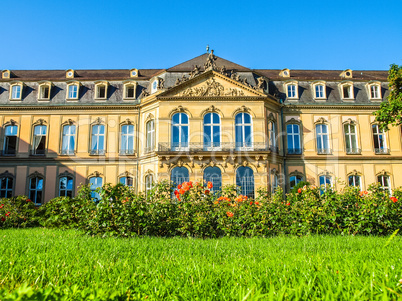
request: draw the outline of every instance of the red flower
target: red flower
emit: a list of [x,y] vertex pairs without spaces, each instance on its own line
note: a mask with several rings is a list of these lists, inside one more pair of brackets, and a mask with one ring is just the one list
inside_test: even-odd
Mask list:
[[182,188],[178,190],[180,191],[179,192],[180,194],[184,194],[185,192],[186,191]]
[[1,219],[4,223],[5,219],[3,216]]
[[235,215],[231,212],[229,211],[226,213],[228,217],[232,217]]
[[288,206],[290,206],[290,203],[285,204]]
[[180,183],[177,187],[177,189],[181,189],[182,187],[182,185]]
[[188,184],[191,189],[193,186],[192,181],[189,181]]
[[250,204],[251,205],[254,203],[251,201]]
[[27,199],[26,202],[33,202],[29,199]]
[[204,194],[205,193],[207,195],[211,192],[209,190],[205,190]]
[[301,193],[302,191],[302,189],[300,187],[298,190],[298,193]]
[[9,212],[6,214],[7,218],[10,214],[10,212]]
[[389,199],[395,203],[398,201],[396,197],[389,197],[391,198]]
[[207,188],[210,189],[214,186],[213,185],[212,182],[208,182],[207,184]]
[[257,202],[254,203],[258,206],[259,204],[258,200]]

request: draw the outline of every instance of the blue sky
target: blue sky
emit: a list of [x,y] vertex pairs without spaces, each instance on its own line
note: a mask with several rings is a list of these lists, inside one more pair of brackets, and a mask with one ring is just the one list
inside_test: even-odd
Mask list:
[[0,69],[98,69],[167,68],[204,53],[208,43],[217,55],[250,68],[263,69],[341,69],[386,70],[392,62],[402,66],[402,1],[354,1],[268,1],[154,1],[147,0],[139,1],[37,0],[3,0],[1,6],[1,21],[0,32],[2,39],[0,50]]

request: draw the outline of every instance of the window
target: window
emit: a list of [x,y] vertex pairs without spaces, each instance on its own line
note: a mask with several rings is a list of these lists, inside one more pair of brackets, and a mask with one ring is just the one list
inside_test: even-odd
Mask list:
[[172,118],[172,149],[174,150],[178,150],[187,149],[189,145],[188,141],[189,135],[189,120],[187,114],[183,113],[176,113]]
[[96,189],[102,187],[102,178],[100,177],[92,177],[88,180],[90,180],[91,198],[95,201],[100,200],[100,196]]
[[150,174],[145,177],[145,190],[147,197],[149,193],[152,190],[153,186],[153,175]]
[[29,198],[35,205],[39,205],[42,203],[43,193],[43,187],[44,181],[42,177],[37,176],[35,177],[30,178],[29,183]]
[[319,181],[321,188],[320,187],[320,191],[321,195],[325,190],[326,192],[327,187],[333,188],[332,187],[333,185],[332,181],[332,177],[329,175],[323,175],[319,177]]
[[70,84],[67,86],[68,92],[67,98],[70,99],[78,99],[78,84]]
[[349,84],[346,84],[342,86],[342,95],[344,99],[352,99],[353,97],[353,90],[352,92],[353,86]]
[[9,125],[5,127],[5,133],[3,149],[3,154],[6,155],[15,155],[16,153],[17,141],[17,137],[18,127],[15,125]]
[[278,187],[278,176],[276,172],[272,172],[274,173],[271,173],[271,192],[272,194],[275,193],[275,192]]
[[316,84],[315,87],[315,98],[320,99],[325,98],[325,86],[322,84]]
[[301,182],[302,182],[303,179],[302,176],[298,175],[292,175],[294,176],[290,176],[290,189],[292,189]]
[[32,155],[45,155],[46,147],[46,142],[47,126],[45,125],[36,125],[34,128],[33,144],[32,149]]
[[220,139],[221,139],[220,134],[220,116],[216,113],[207,113],[204,117],[204,149],[208,150],[211,149],[218,148],[221,146]]
[[95,84],[95,99],[106,99],[107,97],[108,83],[106,82],[98,82],[96,83]]
[[388,192],[389,195],[391,195],[391,188],[390,177],[387,175],[381,175],[377,176],[377,178],[378,183],[380,183],[381,189],[382,189],[387,192]]
[[123,185],[126,186],[132,187],[133,185],[133,178],[128,176],[124,177],[121,177],[119,182]]
[[387,154],[388,152],[385,134],[385,131],[381,129],[380,128],[378,124],[373,124],[372,127],[373,133],[374,149],[376,154]]
[[126,154],[130,155],[134,154],[134,125],[130,125],[126,124],[128,125],[122,125],[121,128],[121,145],[120,154]]
[[15,180],[11,177],[0,177],[0,198],[11,198],[13,194],[13,180]]
[[270,121],[268,124],[269,143],[269,147],[271,151],[276,151],[276,124],[274,121]]
[[74,125],[64,125],[63,127],[62,140],[62,145],[61,154],[64,155],[73,155],[75,151],[75,142],[76,126]]
[[246,113],[238,113],[235,117],[235,130],[236,148],[251,148],[252,146],[252,123],[250,114]]
[[330,154],[331,152],[329,145],[328,126],[325,124],[317,124],[316,126],[317,146],[317,150],[318,154]]
[[15,84],[11,86],[11,94],[10,99],[13,100],[21,100],[22,84]]
[[146,153],[151,152],[155,149],[155,127],[154,120],[151,120],[146,123],[146,149],[145,151]]
[[289,82],[285,84],[286,94],[287,92],[287,98],[290,99],[297,99],[298,97],[298,84],[297,82],[293,82],[289,83]]
[[211,191],[217,191],[221,190],[222,182],[222,177],[220,168],[215,166],[216,167],[209,167],[205,168],[204,173],[204,182],[206,185],[209,181],[210,182],[213,184]]
[[105,136],[105,126],[103,125],[93,125],[92,128],[92,135],[91,150],[91,154],[96,155],[103,155],[105,152],[104,148]]
[[254,198],[254,179],[253,170],[249,167],[240,166],[236,171],[236,185],[240,187],[241,193],[241,194],[246,196],[250,198]]
[[348,180],[349,186],[358,187],[360,190],[361,188],[361,177],[358,175],[350,175],[348,178]]
[[300,128],[298,124],[289,124],[286,126],[287,132],[287,150],[288,154],[301,154],[300,132]]
[[64,176],[59,178],[59,196],[72,197],[73,195],[73,178],[68,176]]
[[189,172],[187,168],[185,167],[176,167],[172,169],[171,174],[171,182],[174,187],[176,187],[184,182],[188,182],[189,180]]
[[135,97],[135,84],[130,84],[128,83],[124,85],[124,98],[127,99],[134,99]]
[[370,98],[373,99],[378,99],[382,98],[380,96],[380,86],[376,84],[373,84],[369,86],[370,88]]
[[344,124],[345,139],[346,145],[346,153],[349,154],[358,154],[360,153],[360,149],[358,149],[357,137],[356,130],[356,126],[353,124],[349,124],[351,123],[347,124]]
[[153,93],[157,91],[158,87],[158,81],[157,79],[153,81],[151,89],[151,93]]
[[49,82],[42,82],[39,86],[39,92],[38,99],[41,100],[48,100],[50,99],[51,83]]

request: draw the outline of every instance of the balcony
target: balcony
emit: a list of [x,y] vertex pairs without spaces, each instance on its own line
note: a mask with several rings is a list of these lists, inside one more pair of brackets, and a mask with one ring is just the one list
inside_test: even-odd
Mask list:
[[346,154],[350,155],[354,155],[361,154],[361,149],[359,148],[346,148]]
[[[206,145],[202,143],[181,143],[183,144],[175,143],[158,143],[158,152],[182,152],[186,153],[193,152],[250,152],[268,152],[273,151],[267,144],[263,142],[259,143],[248,143],[242,144],[231,142],[220,143],[220,145]],[[277,147],[273,148],[278,151]]]
[[390,154],[390,150],[387,148],[375,148],[375,154]]
[[287,149],[287,154],[290,155],[298,155],[302,154],[302,149],[300,148],[295,148],[291,149]]
[[135,153],[134,149],[121,149],[119,152],[120,155],[135,155]]
[[97,150],[93,149],[95,150],[90,150],[90,155],[105,155],[105,150]]
[[332,149],[328,148],[320,148],[322,149],[317,149],[317,154],[322,155],[327,155],[332,154]]

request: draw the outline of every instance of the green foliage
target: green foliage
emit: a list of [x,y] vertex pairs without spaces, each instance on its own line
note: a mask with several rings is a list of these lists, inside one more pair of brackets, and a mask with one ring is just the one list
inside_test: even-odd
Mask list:
[[300,182],[294,186],[291,190],[291,193],[297,193],[299,188],[303,188],[305,186],[309,186],[310,184],[310,183],[306,181],[302,181]]
[[402,66],[391,64],[388,76],[389,88],[390,92],[386,102],[381,103],[380,109],[374,113],[376,120],[379,124],[381,129],[388,131],[388,125],[396,126],[402,124]]
[[402,239],[400,235],[393,238],[388,247],[383,247],[390,238],[370,236],[335,236],[313,235],[301,237],[289,236],[278,236],[267,239],[255,238],[248,239],[232,237],[228,238],[210,239],[141,237],[128,239],[104,238],[87,236],[76,230],[68,230],[35,228],[31,229],[12,229],[2,230],[0,249],[0,300],[399,300],[402,295],[402,277],[400,265],[402,254]]
[[0,228],[23,228],[27,227],[38,226],[37,209],[38,209],[31,200],[24,196],[16,196],[18,197],[0,199]]

